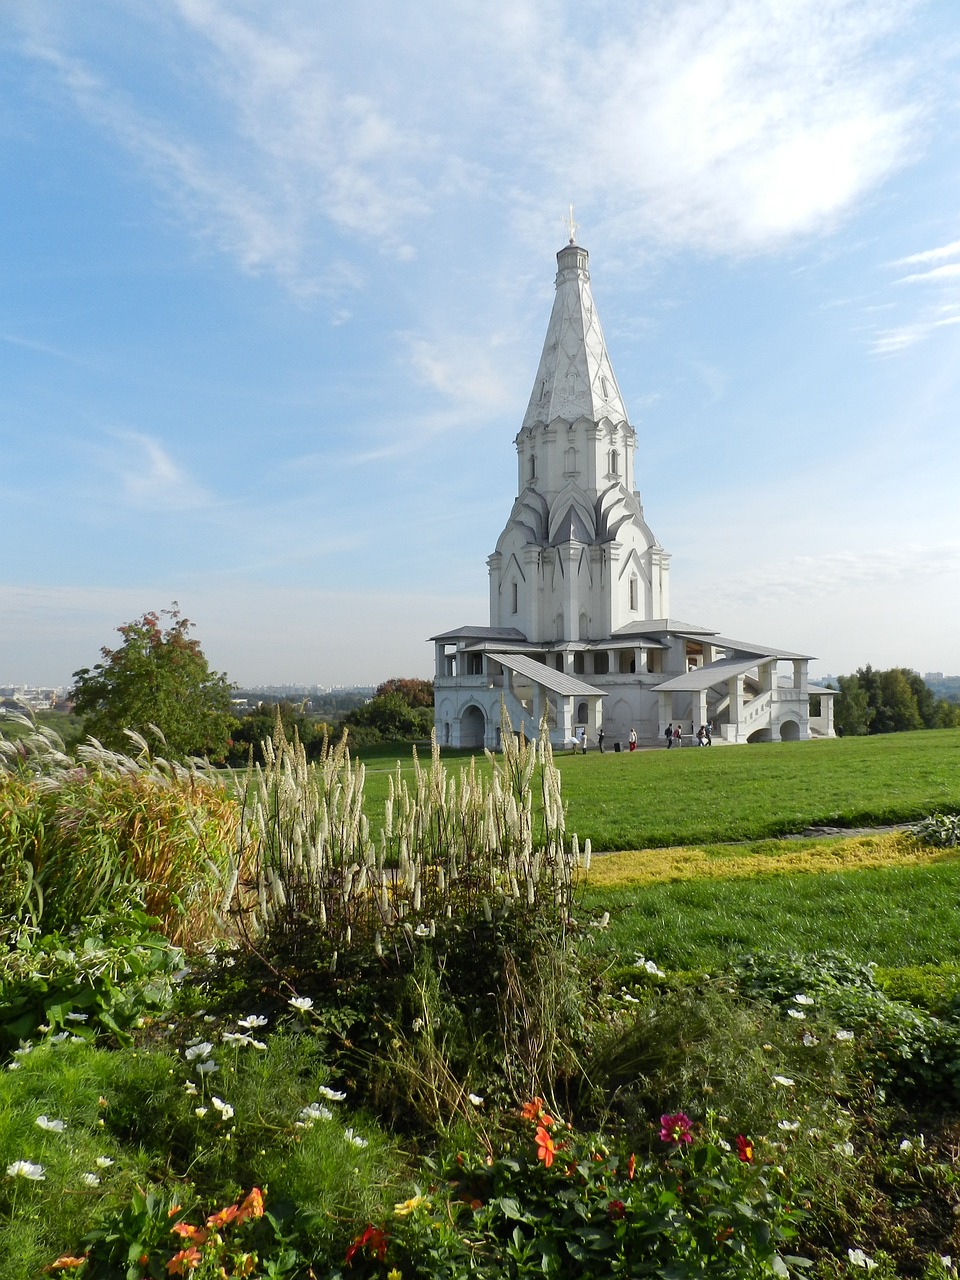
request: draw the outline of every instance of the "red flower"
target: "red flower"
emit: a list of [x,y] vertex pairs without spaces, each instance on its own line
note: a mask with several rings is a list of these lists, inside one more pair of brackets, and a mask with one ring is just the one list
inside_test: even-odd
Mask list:
[[635,1154],[631,1153],[627,1163],[627,1176],[632,1181],[635,1175],[636,1161]]
[[548,1169],[552,1164],[556,1150],[556,1145],[544,1126],[540,1125],[537,1130],[535,1140],[538,1148],[537,1153],[538,1157]]
[[743,1135],[738,1135],[736,1140],[737,1154],[738,1158],[743,1162],[748,1163],[752,1163],[754,1158],[754,1148],[752,1142]]
[[665,1114],[661,1116],[661,1128],[659,1136],[661,1141],[675,1144],[679,1146],[692,1143],[692,1123],[689,1117],[683,1112],[672,1114]]
[[613,1200],[608,1203],[607,1212],[611,1219],[622,1219],[625,1214],[625,1207],[624,1202],[617,1200]]
[[345,1264],[349,1265],[356,1254],[363,1248],[367,1248],[371,1256],[384,1262],[387,1245],[387,1235],[383,1230],[369,1224],[362,1234],[357,1237],[347,1251],[345,1258]]

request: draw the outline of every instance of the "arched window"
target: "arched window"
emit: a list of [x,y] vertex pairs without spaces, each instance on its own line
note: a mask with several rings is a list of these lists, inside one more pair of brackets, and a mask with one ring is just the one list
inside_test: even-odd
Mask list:
[[518,583],[514,580],[511,584],[511,612],[515,615],[518,611]]
[[584,674],[585,670],[585,661],[583,652],[576,652],[574,655],[574,674]]
[[587,724],[588,720],[588,706],[586,702],[582,702],[577,705],[577,711],[576,720],[578,724]]
[[531,453],[528,463],[528,477],[531,482],[537,478],[537,460],[535,454]]
[[634,573],[629,580],[629,609],[635,613],[638,609],[638,581],[637,577]]
[[608,457],[608,473],[613,476],[619,475],[619,452],[615,449],[610,449]]
[[605,651],[599,651],[594,654],[594,673],[600,675],[609,674],[609,654]]
[[564,456],[564,466],[565,474],[574,475],[577,473],[577,452],[575,448],[571,446],[566,449]]
[[588,619],[586,613],[582,612],[579,617],[578,639],[583,640],[588,640]]

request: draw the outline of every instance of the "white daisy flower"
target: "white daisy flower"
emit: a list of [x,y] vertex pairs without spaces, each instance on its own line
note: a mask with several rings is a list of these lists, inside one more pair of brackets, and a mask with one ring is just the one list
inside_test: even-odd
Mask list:
[[189,1062],[201,1058],[207,1058],[213,1049],[213,1044],[204,1041],[188,1047],[184,1052],[185,1060]]
[[313,1000],[309,997],[302,997],[298,996],[288,1000],[288,1004],[297,1011],[302,1012],[309,1011],[313,1006]]
[[8,1164],[6,1172],[9,1177],[20,1177],[34,1181],[40,1181],[45,1180],[45,1171],[43,1165],[21,1160]]
[[50,1119],[45,1114],[37,1117],[35,1124],[42,1129],[50,1132],[63,1133],[66,1127],[65,1121],[58,1119]]
[[318,1086],[317,1091],[320,1096],[330,1101],[340,1102],[344,1101],[347,1096],[345,1092],[333,1090],[326,1086]]

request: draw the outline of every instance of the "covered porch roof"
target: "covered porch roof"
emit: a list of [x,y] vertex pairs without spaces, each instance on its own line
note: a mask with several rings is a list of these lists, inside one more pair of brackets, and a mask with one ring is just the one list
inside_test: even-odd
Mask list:
[[606,692],[526,656],[512,653],[490,652],[488,656],[510,670],[540,685],[561,696],[605,697]]

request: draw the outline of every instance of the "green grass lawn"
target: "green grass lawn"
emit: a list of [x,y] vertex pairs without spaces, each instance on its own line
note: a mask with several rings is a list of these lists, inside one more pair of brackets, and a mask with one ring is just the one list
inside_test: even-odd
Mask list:
[[921,866],[866,868],[843,872],[700,880],[586,891],[579,914],[584,921],[609,911],[610,927],[597,937],[597,946],[627,958],[637,951],[666,968],[723,971],[738,954],[754,951],[841,951],[855,960],[892,968],[960,962],[960,858]]
[[[569,828],[600,851],[759,838],[798,831],[811,824],[870,825],[912,820],[935,810],[960,811],[960,730],[941,730],[797,743],[620,753],[558,754]],[[380,830],[388,776],[397,759],[395,753],[366,760],[367,811],[373,832]],[[447,765],[455,774],[460,762],[452,757]]]

